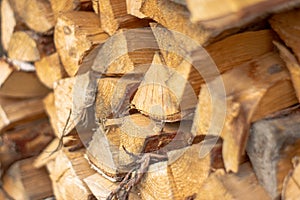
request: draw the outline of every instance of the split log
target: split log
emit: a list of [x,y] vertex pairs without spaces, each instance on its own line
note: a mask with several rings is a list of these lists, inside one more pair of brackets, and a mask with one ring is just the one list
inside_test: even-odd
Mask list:
[[[49,115],[51,111],[52,114],[50,115],[52,119],[51,120],[56,124],[57,128],[57,134],[59,138],[60,138],[67,135],[74,129],[76,124],[75,123],[74,118],[72,114],[73,102],[73,88],[76,80],[74,76],[70,78],[66,78],[60,80],[54,84],[54,105],[55,107],[52,112],[50,107],[49,113]],[[51,106],[51,102],[50,100],[50,105],[48,106]]]
[[[216,36],[218,34],[211,31],[203,29],[202,24],[193,24],[189,19],[189,12],[186,7],[183,6],[167,0],[160,1],[156,0],[146,0],[141,3],[141,7],[139,9],[141,13],[150,18],[151,18],[161,24],[168,29],[177,31],[193,39],[200,44],[206,43],[212,37]],[[130,13],[133,14],[135,13]]]
[[287,46],[291,48],[295,54],[299,62],[300,60],[300,46],[299,48],[300,43],[299,39],[300,33],[299,29],[300,23],[298,19],[300,15],[300,9],[296,9],[294,10],[288,11],[283,13],[275,14],[275,15],[271,17],[269,21],[272,27],[284,42]]
[[8,0],[10,1],[12,5],[16,15],[22,19],[29,28],[39,33],[46,33],[50,31],[54,26],[55,23],[50,3],[48,1],[38,0],[26,1],[28,0]]
[[[133,98],[131,102],[133,106],[137,109],[142,113],[154,119],[164,121],[177,121],[185,117],[192,112],[193,108],[195,108],[197,102],[197,98],[195,93],[199,92],[199,87],[193,89],[189,84],[190,81],[195,85],[200,85],[199,81],[199,77],[195,76],[189,79],[189,75],[191,66],[187,63],[183,62],[183,64],[174,69],[170,68],[167,66],[163,65],[161,58],[159,54],[155,54],[151,65],[144,77],[144,79],[141,83]],[[178,82],[181,83],[179,88]]]
[[36,61],[40,59],[40,54],[37,45],[36,41],[33,39],[31,35],[25,32],[19,31],[19,32],[14,32],[9,43],[8,50],[8,56],[13,59],[30,62]]
[[53,88],[53,86],[54,82],[55,82],[65,77],[66,77],[66,73],[60,61],[60,59],[58,53],[55,53],[48,56],[47,56],[36,62],[35,63],[35,67],[37,75],[40,80],[43,84],[49,88]]
[[135,16],[139,18],[145,18],[146,16],[139,10],[142,4],[142,1],[138,0],[126,0],[127,13],[131,15]]
[[7,172],[3,179],[3,188],[11,198],[16,199],[22,199],[26,200],[33,199],[42,199],[52,197],[53,193],[49,176],[45,168],[38,169],[34,168],[32,164],[35,157],[19,161],[13,164]]
[[14,31],[15,25],[16,27],[17,22],[14,15],[14,12],[11,5],[10,4],[9,0],[3,0],[1,3],[1,42],[3,49],[7,51],[9,43]]
[[61,135],[59,134],[58,127],[58,119],[55,106],[55,99],[53,91],[52,93],[49,93],[43,100],[43,104],[53,130],[56,137],[61,138]]
[[[99,200],[107,200],[111,192],[111,191],[115,190],[118,186],[118,184],[110,181],[99,174],[97,173],[94,174],[84,179],[84,181],[87,185],[95,197]],[[137,191],[132,192],[132,190],[129,194],[128,200],[139,200],[139,195],[138,197]]]
[[[19,67],[8,62],[7,60],[1,59],[0,62],[0,68],[1,72],[0,79],[0,96],[4,97],[21,98],[25,98],[40,97],[45,95],[50,91],[39,81],[34,72],[28,72]],[[34,69],[34,66],[30,65],[25,65],[30,69]]]
[[284,181],[283,189],[281,197],[284,200],[288,200],[288,199],[292,200],[296,200],[300,195],[299,182],[300,182],[299,178],[300,176],[299,157],[296,157],[292,159],[294,167],[286,177]]
[[128,113],[130,105],[130,99],[133,94],[137,88],[139,84],[139,80],[134,80],[123,78],[123,79],[110,77],[107,77],[99,79],[98,84],[98,90],[95,103],[96,108],[95,110],[96,114],[96,118],[103,122],[107,118],[116,118],[121,117]]
[[[196,112],[192,131],[194,135],[219,135],[224,139],[223,150],[223,154],[226,170],[236,172],[238,171],[239,159],[244,154],[244,150],[246,146],[248,135],[248,131],[250,127],[250,123],[262,118],[274,112],[293,105],[297,103],[295,92],[292,86],[288,72],[285,67],[284,63],[276,53],[268,53],[233,69],[222,75],[222,79],[225,87],[226,96],[222,96],[222,90],[214,88],[212,95],[216,98],[213,103],[208,88],[209,84],[214,84],[217,80],[213,81],[202,87],[199,97],[199,101]],[[225,122],[223,129],[217,131],[213,126],[209,129],[212,117],[214,117],[215,122]],[[226,116],[222,117],[222,115],[212,116],[220,111],[213,109],[226,109]]]
[[141,19],[137,18],[134,16],[127,14],[127,9],[126,0],[103,0],[102,2],[98,1],[99,13],[101,24],[102,29],[110,35],[113,35],[120,27],[120,29],[129,28],[137,28],[149,26],[149,24],[150,20],[146,19]]
[[295,91],[298,98],[299,103],[300,101],[300,67],[299,63],[294,55],[289,52],[289,50],[282,45],[274,42],[274,43],[279,50],[280,51],[280,55],[285,62],[288,69],[289,70]]
[[55,48],[54,47],[53,38],[50,36],[41,36],[31,31],[16,31],[18,32],[14,32],[10,40],[7,52],[9,57],[9,58],[21,61],[32,62],[39,60],[40,60],[40,58],[46,55],[49,55],[53,53]]
[[145,175],[141,182],[137,187],[140,192],[141,199],[187,199],[195,195],[200,195],[202,186],[204,182],[208,176],[210,172],[211,162],[211,155],[208,154],[206,157],[202,158],[199,157],[200,146],[199,144],[193,145],[184,149],[172,151],[168,153],[168,162],[165,161],[150,165],[148,171]]
[[292,113],[286,116],[279,116],[275,118],[265,119],[254,123],[252,127],[247,148],[247,152],[259,181],[272,198],[278,198],[282,190],[284,178],[292,168],[292,164],[291,161],[294,156],[299,156],[300,154],[299,148],[300,142],[299,126],[300,118],[299,111],[295,111],[296,113]]
[[42,119],[25,124],[26,125],[16,126],[16,130],[7,131],[2,134],[0,138],[2,144],[0,148],[0,156],[1,154],[0,163],[0,177],[5,170],[13,163],[18,160],[34,156],[39,154],[53,138],[53,133],[49,123],[46,119]]
[[227,174],[221,169],[218,170],[210,175],[208,179],[204,183],[200,190],[195,196],[194,200],[213,200],[217,199],[232,200],[236,200],[241,199],[250,200],[254,199],[269,200],[271,199],[264,189],[260,186],[252,169],[250,163],[246,163],[241,165],[238,174]]
[[100,26],[99,20],[96,14],[91,12],[77,11],[78,12],[72,11],[73,12],[64,13],[57,19],[57,23],[55,29],[55,33],[54,37],[56,47],[62,63],[65,69],[69,76],[73,76],[77,73],[79,66],[85,54],[87,54],[95,45],[103,43],[109,36],[105,33],[104,33]]
[[1,113],[0,122],[0,132],[2,132],[11,128],[18,124],[23,124],[28,121],[44,117],[45,115],[42,100],[40,99],[25,99],[27,100],[10,99],[0,98],[0,109]]
[[52,181],[53,190],[56,198],[59,199],[83,199],[87,200],[93,198],[93,195],[84,182],[84,179],[96,173],[91,169],[87,161],[84,157],[84,150],[73,152],[69,152],[65,149],[61,149],[57,154],[55,159],[47,163],[47,168],[50,173],[50,177]]
[[[146,71],[153,59],[154,53],[159,50],[154,35],[150,29],[144,28],[146,29],[130,30],[120,30],[112,37],[107,40],[104,45],[99,45],[92,50],[84,59],[80,67],[83,73],[87,70],[93,70],[100,73],[105,76],[121,76],[125,74],[142,74]],[[143,43],[140,42],[142,37]]]
[[51,7],[54,15],[55,20],[57,20],[57,19],[61,13],[67,12],[75,10],[86,11],[90,11],[92,7],[92,3],[91,0],[54,0],[50,0]]
[[219,29],[220,31],[236,27],[240,27],[244,25],[248,25],[250,22],[266,16],[272,12],[276,12],[299,5],[300,1],[296,0],[292,1],[286,1],[278,0],[274,1],[270,0],[263,0],[245,1],[241,2],[237,0],[228,0],[224,2],[217,0],[213,0],[208,2],[204,2],[199,0],[186,0],[188,9],[191,13],[191,19],[194,23],[199,22],[207,29]]
[[134,114],[118,119],[108,119],[104,124],[104,128],[98,128],[97,132],[95,132],[92,139],[87,148],[87,154],[90,162],[104,174],[114,179],[119,180],[130,170],[130,166],[135,163],[135,157],[132,155],[139,155],[145,152],[153,152],[160,151],[165,153],[170,150],[177,149],[185,147],[189,144],[188,141],[191,137],[189,133],[191,125],[191,122],[184,122],[181,124],[164,124],[156,123],[147,117],[140,114]]

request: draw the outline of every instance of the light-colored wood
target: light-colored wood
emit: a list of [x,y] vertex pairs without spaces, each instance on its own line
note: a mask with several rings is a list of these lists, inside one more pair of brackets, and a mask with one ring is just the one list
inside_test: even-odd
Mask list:
[[91,192],[88,188],[86,184],[84,183],[84,179],[96,173],[91,169],[87,161],[84,157],[84,150],[73,152],[69,152],[65,149],[61,149],[57,154],[55,160],[48,162],[47,167],[50,173],[50,177],[52,181],[53,190],[56,198],[60,200],[67,199],[83,199],[87,200],[93,196]]
[[40,59],[40,54],[37,43],[34,39],[29,33],[21,31],[16,31],[18,32],[14,32],[9,43],[8,50],[7,50],[9,58],[13,59],[30,62],[36,61]]
[[55,20],[57,20],[57,19],[61,13],[67,12],[75,10],[85,10],[90,8],[92,3],[91,0],[50,0],[51,7],[54,15]]
[[194,199],[197,200],[213,200],[217,199],[232,200],[236,200],[241,199],[250,200],[254,199],[269,200],[271,199],[261,186],[259,184],[251,167],[252,166],[248,163],[241,165],[238,174],[227,174],[221,169],[213,172],[205,182],[199,191]]
[[35,199],[42,199],[52,197],[53,193],[50,180],[47,172],[45,168],[37,169],[33,167],[32,163],[35,158],[24,159],[13,164],[7,172],[3,179],[3,184],[2,186],[9,195],[10,196],[15,199],[22,199],[26,200]]
[[272,198],[278,198],[282,190],[284,179],[292,168],[291,159],[295,156],[299,156],[300,154],[299,148],[300,142],[299,126],[300,118],[299,119],[300,114],[296,112],[295,114],[291,113],[286,116],[279,115],[278,117],[259,121],[253,124],[247,147],[247,152],[249,156],[255,172],[260,182]]
[[1,40],[3,49],[6,50],[8,49],[8,46],[11,38],[14,31],[14,29],[17,23],[14,14],[14,12],[10,4],[9,0],[3,0],[1,3]]
[[[276,53],[268,53],[233,69],[222,75],[222,79],[225,87],[226,97],[222,97],[222,90],[214,88],[212,96],[217,97],[213,103],[207,86],[202,86],[199,97],[199,101],[196,112],[192,131],[194,135],[209,134],[219,135],[224,139],[223,150],[223,154],[226,170],[236,172],[238,171],[239,160],[244,153],[248,136],[248,132],[250,127],[250,123],[266,116],[267,115],[297,103],[296,96],[291,84],[287,84],[290,80],[289,75],[284,63]],[[212,109],[226,109],[226,115],[223,120],[222,115],[213,116],[220,122],[225,119],[223,130],[219,130],[209,129],[211,125]],[[274,97],[281,97],[275,101]],[[207,84],[213,84],[213,81]],[[266,102],[273,102],[269,104]],[[209,130],[213,131],[208,133]]]
[[168,161],[159,162],[150,166],[147,172],[141,182],[138,186],[139,192],[142,200],[151,199],[187,199],[192,196],[197,195],[201,195],[201,189],[204,182],[208,177],[211,167],[211,155],[208,155],[203,158],[199,157],[200,148],[200,144],[196,144],[186,148],[178,150],[170,151],[168,154]]
[[[181,65],[174,69],[170,68],[163,63],[160,55],[156,53],[153,59],[153,61],[150,67],[146,73],[143,80],[140,85],[132,101],[133,106],[141,112],[149,116],[154,119],[165,121],[177,121],[181,119],[187,115],[189,111],[196,106],[197,100],[194,89],[189,85],[188,81],[193,81],[196,86],[201,84],[196,80],[187,80],[191,69],[190,65],[186,63],[183,63],[183,66]],[[180,82],[181,83],[181,87],[177,84]]]
[[208,2],[200,0],[187,0],[187,6],[191,14],[191,19],[194,23],[198,22],[202,24],[205,28],[212,29],[218,29],[221,31],[232,28],[236,27],[240,27],[248,24],[256,20],[260,17],[266,17],[269,13],[276,12],[299,5],[300,1],[296,0],[292,1],[278,0],[273,1],[271,0],[248,0],[244,1],[232,0],[227,0],[223,2],[218,0],[213,0]]
[[98,90],[95,103],[96,105],[96,117],[100,120],[102,120],[112,116],[115,118],[121,117],[128,113],[130,104],[130,99],[134,92],[137,88],[139,84],[139,80],[122,79],[110,77],[101,78],[98,82]]
[[299,29],[300,23],[298,19],[300,15],[300,11],[299,9],[295,9],[293,10],[277,14],[271,17],[269,21],[272,27],[276,33],[277,33],[287,46],[291,48],[299,61],[300,59],[300,46],[299,48],[300,43],[299,39],[300,33]]
[[294,168],[289,173],[286,177],[284,181],[284,184],[282,193],[281,198],[284,200],[296,200],[300,195],[300,191],[299,184],[300,180],[299,179],[300,175],[299,158],[300,157],[294,157],[292,161],[293,161]]
[[146,17],[143,13],[139,12],[141,11],[139,10],[142,4],[142,0],[126,0],[127,13],[131,15],[135,16],[139,18],[144,18]]
[[102,29],[110,35],[112,35],[120,28],[138,28],[148,26],[150,20],[146,19],[140,19],[135,17],[135,16],[127,14],[127,9],[126,0],[104,0],[98,3],[100,20]]
[[54,54],[47,56],[36,62],[35,63],[35,67],[37,75],[40,80],[43,84],[49,88],[53,88],[53,83],[65,77],[66,75],[66,73],[60,61],[60,59],[58,53],[54,53]]
[[100,27],[100,23],[98,18],[96,14],[91,12],[77,11],[72,11],[65,13],[61,14],[57,20],[57,23],[55,29],[55,33],[54,38],[56,47],[62,63],[65,69],[69,76],[75,76],[78,70],[80,64],[83,58],[95,45],[103,43],[109,37]]
[[59,134],[58,127],[58,119],[56,111],[55,103],[55,99],[54,94],[55,93],[51,92],[43,99],[43,103],[45,110],[47,114],[52,127],[55,134],[59,139],[62,136]]
[[35,119],[45,116],[44,109],[42,101],[42,99],[24,99],[26,100],[10,99],[0,98],[0,128],[0,132],[1,132],[12,127],[17,124],[21,124],[29,121]]
[[24,0],[10,0],[11,4],[13,7],[17,16],[19,16],[25,23],[29,28],[39,33],[45,33],[49,31],[54,27],[55,23],[54,18],[51,7],[50,2],[41,0],[34,0],[30,1]]
[[[52,112],[53,112],[52,117],[54,123],[56,123],[58,137],[61,138],[61,137],[69,134],[75,127],[74,115],[72,114],[73,102],[73,88],[76,81],[76,77],[70,77],[72,78],[67,78],[59,80],[59,81],[54,84],[54,105],[55,107]],[[54,113],[56,110],[56,118]]]
[[285,62],[288,69],[290,73],[294,88],[299,101],[300,103],[300,67],[299,63],[294,55],[286,48],[282,45],[278,43],[275,43],[276,47],[279,49],[280,53],[280,55]]
[[34,72],[29,72],[23,71],[16,66],[9,64],[6,60],[2,59],[0,61],[0,68],[1,72],[0,79],[0,96],[4,97],[17,98],[24,98],[41,97],[47,94],[50,91],[39,81]]
[[171,30],[177,31],[193,39],[201,45],[207,42],[215,33],[212,33],[212,31],[203,29],[202,24],[193,24],[189,19],[189,12],[186,7],[177,4],[166,0],[161,1],[155,0],[146,0],[142,2],[140,10],[144,15],[153,19],[167,28]]

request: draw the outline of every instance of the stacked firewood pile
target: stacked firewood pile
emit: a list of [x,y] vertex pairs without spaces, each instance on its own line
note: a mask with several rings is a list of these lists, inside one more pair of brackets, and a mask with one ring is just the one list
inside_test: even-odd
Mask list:
[[144,199],[208,200],[221,199],[231,200],[246,199],[300,199],[300,18],[300,0],[254,0],[250,1],[230,0],[220,1],[178,0],[1,0],[1,41],[5,54],[0,61],[0,199]]

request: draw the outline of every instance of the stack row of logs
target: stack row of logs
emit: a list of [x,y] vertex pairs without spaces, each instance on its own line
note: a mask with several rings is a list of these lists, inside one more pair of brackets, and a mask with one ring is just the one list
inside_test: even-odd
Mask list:
[[87,199],[143,199],[209,200],[222,199],[230,200],[245,199],[300,199],[300,15],[300,0],[254,0],[250,1],[230,0],[220,1],[178,0],[1,0],[1,42],[5,53],[0,62],[0,199]]

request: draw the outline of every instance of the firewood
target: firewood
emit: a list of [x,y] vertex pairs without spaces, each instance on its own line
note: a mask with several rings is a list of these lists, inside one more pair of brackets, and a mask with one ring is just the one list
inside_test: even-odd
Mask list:
[[39,99],[25,99],[27,100],[10,99],[0,98],[0,107],[1,113],[0,128],[0,132],[2,132],[5,130],[12,128],[14,125],[19,124],[23,124],[31,120],[41,118],[45,115],[42,100],[38,98]]
[[14,9],[15,13],[21,18],[22,18],[26,25],[31,29],[39,33],[46,33],[50,31],[54,26],[55,23],[50,3],[48,1],[38,0],[26,1],[28,0],[9,0]]
[[53,193],[50,180],[47,172],[45,168],[38,169],[34,168],[32,163],[35,157],[19,161],[12,165],[3,179],[3,187],[7,194],[14,199],[42,199],[52,197]]
[[287,8],[299,5],[300,2],[298,0],[290,1],[283,1],[279,0],[273,1],[271,0],[267,1],[261,0],[249,1],[245,1],[241,2],[237,0],[228,0],[221,3],[217,0],[210,1],[205,3],[199,0],[187,0],[187,6],[191,14],[191,21],[196,22],[200,22],[205,28],[212,29],[217,29],[224,30],[235,27],[240,27],[253,21],[266,16],[270,13],[279,11]]
[[200,44],[206,43],[212,37],[218,35],[209,30],[205,30],[200,24],[193,24],[189,19],[189,12],[186,7],[183,6],[167,0],[160,1],[156,0],[147,0],[143,1],[139,10],[146,16],[151,18],[161,24],[168,29],[177,31],[193,39]]
[[35,63],[35,67],[37,74],[38,77],[44,85],[45,85],[49,88],[53,88],[53,83],[65,77],[66,75],[66,73],[60,61],[60,59],[58,53],[53,53],[55,54],[52,54],[43,58]]
[[74,76],[77,72],[80,64],[85,54],[87,54],[95,45],[103,43],[109,36],[105,33],[104,33],[100,26],[99,20],[96,14],[91,12],[77,11],[73,11],[61,14],[57,20],[57,23],[55,29],[55,44],[62,63],[65,69],[69,76]]
[[3,0],[1,3],[1,43],[4,50],[7,50],[11,38],[14,31],[15,25],[16,27],[17,22],[14,15],[14,12],[10,4],[9,0]]
[[130,98],[133,94],[137,88],[139,84],[138,80],[123,79],[107,77],[105,78],[101,78],[98,82],[98,90],[95,104],[96,108],[95,110],[97,119],[101,120],[105,120],[107,118],[111,118],[112,115],[115,118],[121,117],[128,113],[130,105]]
[[[202,87],[199,97],[199,101],[196,112],[192,131],[194,135],[219,134],[224,139],[223,149],[223,154],[226,170],[229,171],[237,172],[239,160],[244,151],[248,136],[248,131],[250,127],[250,123],[262,118],[272,113],[297,103],[295,93],[291,84],[289,75],[282,60],[277,53],[268,53],[239,66],[222,75],[222,79],[225,87],[226,97],[221,96],[222,90],[214,88],[214,92],[213,96],[218,98],[213,103],[208,88],[209,84],[213,84],[213,81]],[[212,109],[226,109],[226,113],[223,119],[222,114],[215,116],[218,123],[225,119],[224,127],[221,131],[212,129],[208,132],[213,111]]]
[[[188,80],[187,81],[190,70],[191,66],[180,66],[172,70],[166,66],[163,65],[159,54],[156,54],[150,67],[146,73],[142,82],[132,100],[132,105],[141,112],[149,116],[154,119],[168,121],[177,121],[189,114],[190,114],[191,110],[196,106],[197,100],[194,89],[189,87],[188,82],[193,82],[194,85],[200,85],[197,78]],[[178,84],[180,82],[181,86],[180,88]],[[199,91],[199,87],[195,89]]]
[[139,12],[141,11],[139,10],[142,4],[142,1],[140,0],[126,0],[127,13],[131,15],[135,16],[139,18],[144,18],[146,17],[143,13]]
[[276,198],[280,195],[283,185],[283,181],[285,177],[292,168],[292,164],[291,161],[294,156],[300,156],[299,145],[300,145],[299,122],[299,110],[298,112],[290,114],[286,116],[279,116],[274,118],[262,120],[254,123],[252,127],[247,148],[247,152],[259,181],[272,198]]
[[[191,136],[189,133],[191,125],[191,122],[188,121],[181,124],[162,124],[156,123],[147,117],[140,114],[134,114],[122,118],[114,119],[108,119],[103,123],[104,127],[100,127],[94,134],[92,139],[87,148],[87,154],[91,163],[103,173],[108,176],[119,181],[129,169],[131,165],[135,162],[135,155],[140,155],[141,153],[159,151],[166,152],[170,150],[186,147]],[[171,142],[170,146],[167,145]]]
[[[92,50],[84,59],[80,67],[84,74],[85,70],[93,70],[105,76],[120,76],[126,74],[143,74],[147,69],[152,61],[154,53],[159,50],[157,43],[153,34],[151,30],[149,29],[128,30],[128,31],[121,29],[103,45],[99,45]],[[143,38],[143,43],[140,42],[140,38]]]
[[272,27],[284,42],[287,46],[291,48],[295,54],[299,62],[300,58],[299,37],[300,33],[297,27],[300,25],[300,21],[296,19],[300,16],[300,10],[298,9],[294,9],[296,10],[288,11],[283,13],[275,14],[275,15],[271,17],[269,21]]
[[[84,181],[87,185],[96,198],[100,200],[107,200],[111,192],[112,191],[119,186],[117,185],[119,184],[110,181],[99,174],[97,173],[94,174],[84,179]],[[139,198],[135,190],[135,192],[130,192],[128,200],[138,200]]]
[[10,40],[7,52],[9,57],[9,58],[18,60],[22,61],[33,62],[38,60],[42,57],[46,55],[48,55],[54,52],[54,45],[52,37],[48,36],[41,36],[31,31],[16,31],[18,32],[14,32]]
[[57,123],[58,125],[58,119],[56,111],[55,103],[55,99],[53,91],[52,93],[50,93],[43,99],[43,103],[45,110],[47,114],[52,127],[55,135],[59,138],[61,137],[60,132],[59,134]]
[[[56,123],[57,129],[57,133],[59,138],[69,134],[75,127],[75,123],[74,118],[72,114],[73,102],[73,88],[76,80],[75,77],[71,77],[73,78],[68,78],[62,79],[55,83],[54,86],[54,103],[55,109],[52,110],[54,111],[48,111],[52,112],[51,117],[54,123]],[[54,112],[56,112],[56,116],[55,114]],[[51,102],[50,105],[51,107]]]
[[198,144],[184,149],[172,151],[168,153],[168,162],[159,162],[150,166],[147,172],[139,185],[137,185],[138,190],[140,191],[141,199],[185,199],[198,193],[198,191],[200,196],[201,191],[200,189],[208,176],[210,171],[211,155],[207,155],[206,157],[202,158],[199,157],[200,145]]
[[268,200],[271,199],[264,189],[260,186],[251,167],[250,163],[246,163],[241,165],[238,174],[227,174],[221,169],[218,170],[210,175],[208,179],[204,183],[200,190],[195,196],[194,200],[213,200],[217,199],[232,200],[243,199],[247,200],[256,199]]
[[50,0],[51,7],[56,21],[60,14],[60,13],[67,12],[75,10],[87,11],[91,10],[92,3],[91,0]]
[[1,140],[2,144],[0,150],[1,157],[0,160],[0,177],[4,171],[14,162],[18,160],[34,156],[40,153],[53,138],[53,133],[51,127],[49,123],[46,119],[39,120],[33,121],[24,125],[14,127],[16,130],[7,131],[1,134]]
[[126,0],[105,0],[103,1],[98,1],[99,15],[102,29],[110,35],[112,35],[120,28],[136,28],[148,26],[150,20],[146,19],[141,19],[137,18],[134,16],[127,14],[127,9]]
[[[11,65],[7,60],[1,59],[0,62],[1,75],[0,76],[0,96],[4,97],[23,98],[41,97],[47,94],[49,90],[39,81],[34,72],[27,72],[14,65]],[[31,68],[35,69],[34,68],[33,66],[28,66]]]
[[299,157],[294,157],[293,159],[293,163],[294,167],[289,173],[286,177],[284,181],[283,189],[281,197],[283,200],[292,199],[290,200],[295,200],[299,197],[300,193],[299,186],[300,169],[299,164]]
[[36,41],[28,33],[19,31],[14,33],[13,34],[9,43],[8,50],[8,56],[13,59],[31,62],[36,61],[40,59],[40,54],[37,45]]
[[299,103],[300,101],[300,67],[299,63],[294,55],[289,52],[289,50],[282,45],[278,43],[274,43],[279,50],[280,51],[280,55],[285,62],[288,69],[289,70],[295,91],[298,98]]
[[61,149],[54,160],[47,163],[47,168],[50,173],[50,177],[52,181],[53,189],[55,195],[57,199],[85,199],[87,200],[93,197],[92,193],[84,182],[84,179],[96,173],[91,169],[87,161],[84,157],[84,150],[73,152],[69,152],[65,149]]

